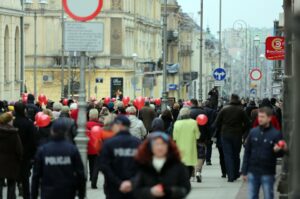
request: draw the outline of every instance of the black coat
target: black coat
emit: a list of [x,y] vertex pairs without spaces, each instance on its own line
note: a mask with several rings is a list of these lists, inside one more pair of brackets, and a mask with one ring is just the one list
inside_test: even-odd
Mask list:
[[0,178],[6,178],[12,180],[17,180],[19,177],[20,166],[22,155],[22,146],[20,138],[18,134],[18,129],[12,127],[8,125],[0,125]]
[[18,133],[20,137],[22,143],[23,149],[23,158],[22,156],[23,161],[28,161],[34,158],[35,153],[37,148],[36,137],[35,138],[37,129],[36,128],[31,120],[23,116],[19,116],[17,115],[13,123],[14,128],[18,128]]
[[61,139],[63,140],[53,140],[46,144],[40,147],[36,155],[34,169],[33,168],[32,187],[32,199],[38,199],[38,193],[39,187],[41,184],[41,199],[74,199],[77,191],[78,191],[79,198],[84,198],[85,192],[85,177],[84,170],[80,155],[77,148],[71,142]]
[[135,195],[136,199],[154,199],[150,191],[153,186],[160,184],[162,184],[166,195],[162,199],[180,199],[185,198],[191,189],[188,172],[186,168],[182,163],[175,161],[167,161],[159,174],[152,166],[153,165],[141,166],[137,175],[135,183]]
[[221,131],[222,136],[231,137],[238,137],[242,138],[242,136],[246,133],[250,126],[250,121],[246,113],[240,103],[236,102],[237,103],[233,103],[233,102],[226,106],[219,112],[215,122],[214,126],[222,130]]
[[132,194],[122,194],[119,190],[121,183],[125,180],[131,180],[136,174],[137,170],[137,166],[134,160],[134,158],[137,149],[140,143],[139,139],[133,136],[127,131],[124,131],[119,133],[115,136],[104,143],[101,154],[97,160],[95,169],[98,170],[100,169],[103,173],[105,178],[105,183],[104,190],[106,195],[111,199],[122,199],[124,198],[129,199],[133,198]]

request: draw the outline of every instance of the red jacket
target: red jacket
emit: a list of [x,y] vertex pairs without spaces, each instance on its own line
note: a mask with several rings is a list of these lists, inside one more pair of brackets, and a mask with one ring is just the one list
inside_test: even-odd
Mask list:
[[98,150],[100,140],[99,139],[101,132],[101,131],[95,133],[94,131],[92,134],[91,130],[94,126],[98,126],[102,128],[103,127],[101,123],[94,121],[88,121],[86,125],[86,135],[87,135],[89,139],[88,146],[88,155],[97,155],[99,152],[99,148]]
[[[276,116],[273,115],[272,118],[271,123],[274,128],[279,131],[281,131],[281,127],[279,122]],[[253,128],[257,127],[258,125],[259,127],[258,119],[257,117],[253,124]]]

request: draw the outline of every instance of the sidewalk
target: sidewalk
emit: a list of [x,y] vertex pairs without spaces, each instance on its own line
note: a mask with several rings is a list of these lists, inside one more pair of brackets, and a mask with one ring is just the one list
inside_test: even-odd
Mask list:
[[[236,199],[237,196],[242,186],[242,178],[233,183],[228,183],[226,179],[221,178],[221,173],[220,169],[217,149],[213,147],[212,166],[205,166],[203,169],[203,183],[192,183],[192,191],[187,199],[197,199],[201,198],[208,199]],[[103,182],[103,178],[99,176],[98,190],[90,190],[90,182],[88,185],[88,199],[104,199],[105,197],[102,190]],[[246,199],[246,194],[241,198]]]

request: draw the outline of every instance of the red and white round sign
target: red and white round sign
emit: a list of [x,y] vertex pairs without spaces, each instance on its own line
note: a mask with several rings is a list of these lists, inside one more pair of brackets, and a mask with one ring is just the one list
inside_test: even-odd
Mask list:
[[93,19],[100,13],[103,6],[103,1],[105,0],[62,0],[64,10],[70,17],[77,21],[83,22],[88,21]]
[[252,70],[250,74],[250,78],[255,81],[257,81],[261,79],[262,77],[262,73],[260,69],[256,68]]

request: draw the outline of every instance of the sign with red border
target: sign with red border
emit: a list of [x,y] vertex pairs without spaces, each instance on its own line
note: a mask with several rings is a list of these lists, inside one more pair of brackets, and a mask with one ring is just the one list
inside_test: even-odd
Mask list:
[[261,80],[262,78],[262,73],[260,69],[257,68],[253,69],[250,73],[250,78],[255,81]]
[[271,60],[284,60],[285,58],[285,38],[283,37],[268,37],[266,40],[266,51],[265,55],[266,59]]
[[[103,1],[105,0],[93,0],[95,2],[91,2],[87,3],[87,0],[62,0],[64,10],[70,17],[77,21],[84,22],[94,19],[101,11],[103,6]],[[88,11],[88,13],[91,9],[91,12],[87,14],[81,14],[85,12],[81,12],[83,11]],[[73,8],[77,7],[76,8],[76,9]]]

